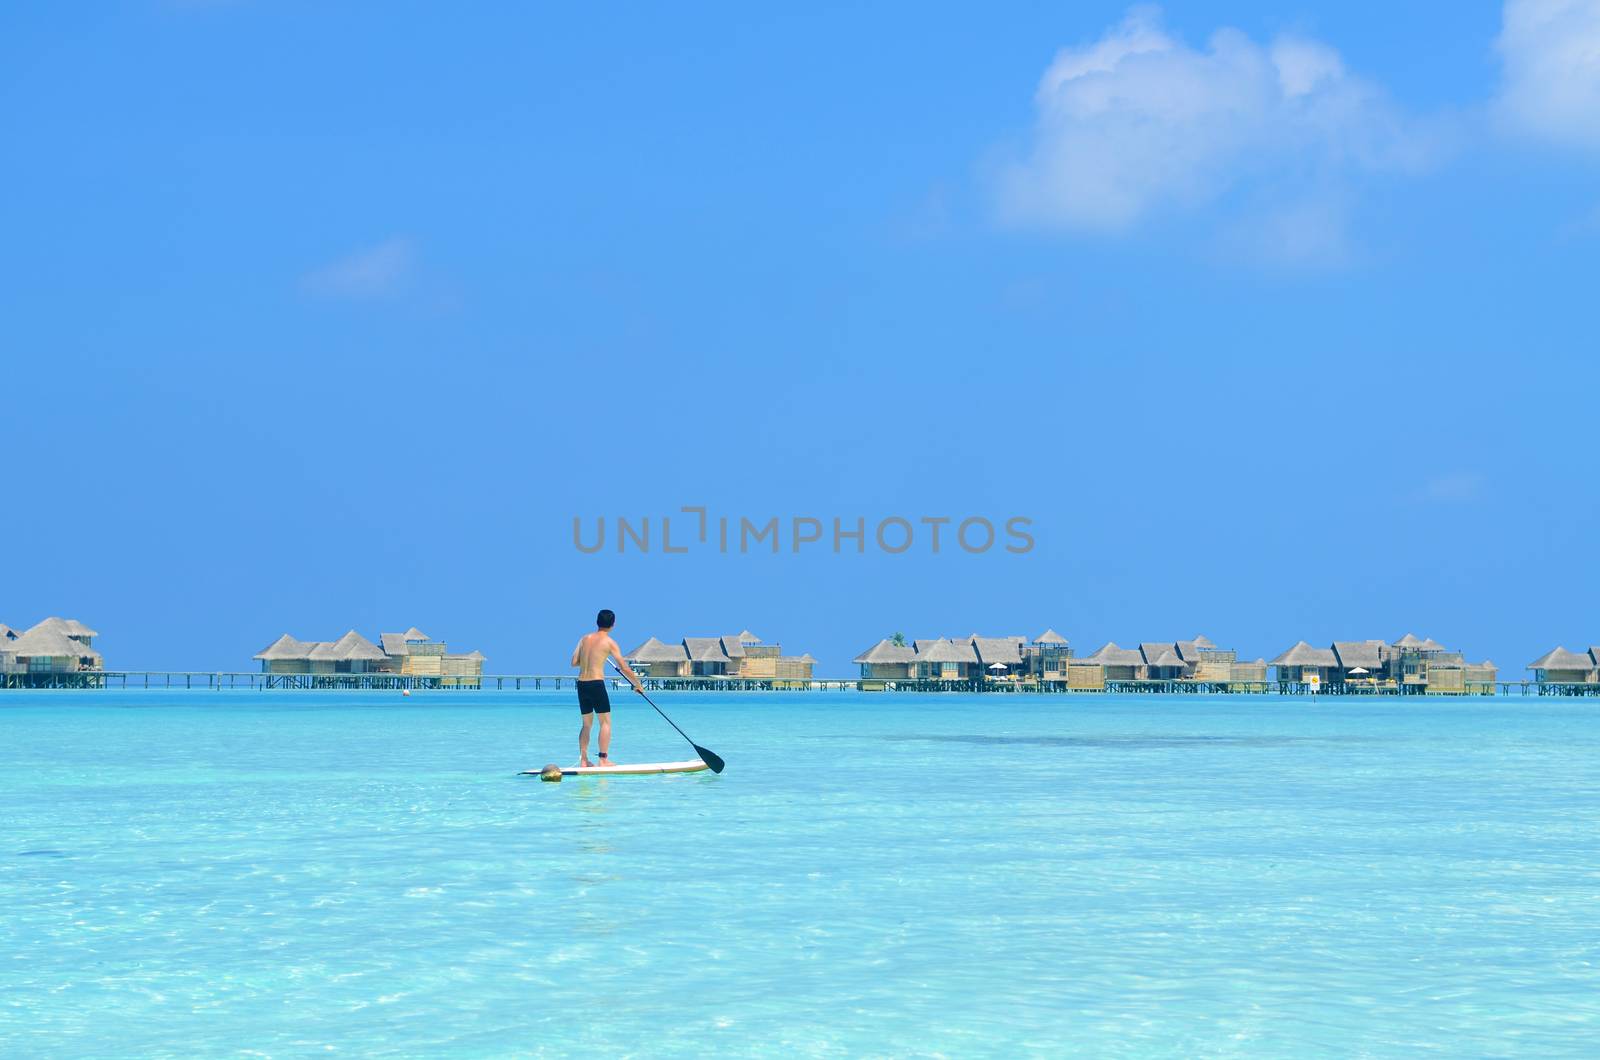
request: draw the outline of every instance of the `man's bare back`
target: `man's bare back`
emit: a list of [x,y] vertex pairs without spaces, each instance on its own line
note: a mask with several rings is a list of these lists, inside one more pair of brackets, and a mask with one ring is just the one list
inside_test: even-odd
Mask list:
[[573,656],[573,664],[580,667],[579,680],[600,680],[606,677],[606,660],[614,655],[620,665],[626,665],[621,656],[619,648],[613,638],[605,630],[597,630],[582,637],[578,643]]

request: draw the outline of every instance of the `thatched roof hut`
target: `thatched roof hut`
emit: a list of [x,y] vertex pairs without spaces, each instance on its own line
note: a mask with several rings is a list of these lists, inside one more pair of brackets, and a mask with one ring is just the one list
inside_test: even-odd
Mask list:
[[1383,651],[1385,645],[1380,639],[1350,642],[1333,642],[1333,650],[1338,660],[1338,665],[1347,671],[1356,668],[1362,668],[1373,674],[1384,666]]
[[356,631],[352,629],[331,645],[338,661],[379,661],[386,657],[381,649]]
[[380,633],[379,640],[383,654],[391,658],[403,658],[412,654],[410,644],[422,644],[431,642],[431,638],[414,626],[402,633]]
[[1145,666],[1156,667],[1183,668],[1185,664],[1175,649],[1175,645],[1158,643],[1141,643],[1140,650]]
[[253,657],[258,660],[268,661],[281,660],[303,660],[309,658],[311,650],[316,646],[314,642],[301,642],[286,633]]
[[629,663],[684,662],[689,660],[689,655],[683,644],[669,645],[652,636],[624,657]]
[[1399,649],[1419,650],[1423,648],[1425,642],[1413,634],[1409,632],[1394,642],[1392,646]]
[[53,616],[42,620],[30,628],[27,632],[40,631],[53,631],[70,638],[92,638],[100,634],[76,619],[69,619]]
[[1085,661],[1110,666],[1135,666],[1144,665],[1144,657],[1139,651],[1121,648],[1113,642],[1109,642],[1086,657]]
[[721,663],[726,664],[732,661],[725,651],[720,638],[714,637],[685,637],[683,643],[690,660],[697,663]]
[[1594,657],[1569,651],[1562,646],[1558,646],[1528,665],[1529,670],[1560,671],[1582,671],[1594,668],[1596,664]]
[[1017,639],[1005,638],[975,637],[971,642],[976,652],[978,659],[986,668],[999,664],[1009,669],[1021,666],[1022,660]]
[[72,659],[93,658],[98,659],[99,655],[92,648],[62,632],[59,628],[43,628],[37,625],[6,645],[5,651],[19,659],[42,658],[63,658]]
[[916,640],[915,645],[917,661],[947,663],[978,664],[979,660],[976,651],[971,642],[960,642],[944,639]]
[[1314,648],[1303,640],[1270,661],[1269,665],[1278,666],[1311,667],[1338,667],[1339,663],[1333,651],[1326,648]]
[[1068,644],[1067,639],[1063,637],[1050,628],[1047,628],[1044,632],[1035,637],[1033,643],[1036,645],[1046,645],[1063,646]]
[[853,663],[862,665],[877,664],[900,664],[914,662],[917,656],[915,650],[910,645],[896,644],[888,639],[884,639],[852,659]]

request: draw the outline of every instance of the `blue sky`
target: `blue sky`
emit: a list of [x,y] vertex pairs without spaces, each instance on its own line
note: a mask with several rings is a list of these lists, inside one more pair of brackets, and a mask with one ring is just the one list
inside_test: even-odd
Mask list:
[[[19,627],[61,613],[95,625],[111,666],[237,668],[283,631],[318,639],[418,625],[508,672],[557,669],[598,606],[620,612],[619,640],[751,629],[840,673],[879,636],[1061,631],[1079,648],[1195,635],[1268,658],[1295,641],[1428,635],[1514,672],[1548,646],[1600,640],[1595,610],[1594,289],[1600,235],[1600,2],[1187,4],[811,5],[785,13],[734,6],[589,5],[567,13],[511,6],[259,2],[11,9],[0,34],[0,137],[9,193],[0,203],[0,435],[10,459],[0,620]],[[1037,544],[1030,553],[593,554],[572,547],[572,518],[670,515],[686,504],[739,518],[1030,517]]]

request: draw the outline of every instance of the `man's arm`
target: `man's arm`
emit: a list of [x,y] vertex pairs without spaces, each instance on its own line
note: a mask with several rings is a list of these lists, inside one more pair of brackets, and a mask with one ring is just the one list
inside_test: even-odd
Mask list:
[[571,661],[571,666],[580,666],[580,655],[583,643],[581,638],[575,647]]
[[613,639],[610,643],[609,655],[616,661],[618,667],[631,683],[634,691],[642,694],[642,686],[638,677],[621,655],[618,645]]

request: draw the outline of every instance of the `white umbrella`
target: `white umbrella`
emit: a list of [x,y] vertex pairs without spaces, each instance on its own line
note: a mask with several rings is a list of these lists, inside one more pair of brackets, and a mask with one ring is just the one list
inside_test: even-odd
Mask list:
[[998,663],[990,664],[989,669],[994,670],[1004,670],[1008,668],[1006,664],[996,662]]
[[1369,673],[1369,670],[1363,667],[1353,667],[1349,672],[1352,674],[1365,674]]

